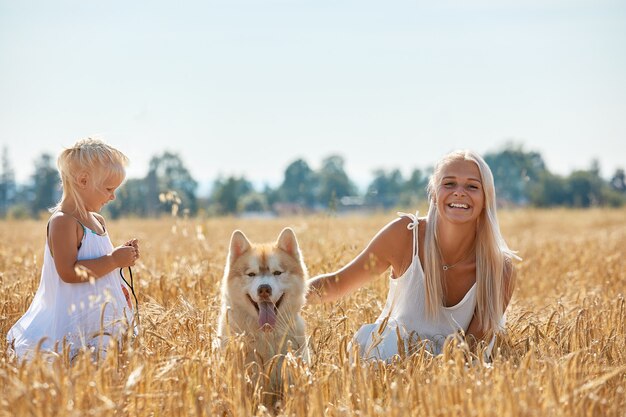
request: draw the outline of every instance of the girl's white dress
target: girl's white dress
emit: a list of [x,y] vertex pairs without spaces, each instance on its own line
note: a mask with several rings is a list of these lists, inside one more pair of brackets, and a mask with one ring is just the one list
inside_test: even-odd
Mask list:
[[[426,312],[424,272],[418,254],[418,224],[417,215],[400,213],[411,218],[412,222],[407,226],[409,230],[413,230],[413,258],[411,264],[402,276],[390,279],[390,286],[385,306],[375,323],[363,325],[354,335],[353,340],[359,347],[360,356],[365,359],[379,359],[388,361],[400,353],[409,354],[424,345],[433,354],[440,354],[446,338],[457,333],[459,330],[466,331],[472,319],[476,305],[476,284],[474,284],[459,303],[450,307],[441,306],[437,318],[429,318]],[[495,341],[493,338],[485,355],[488,356]],[[504,316],[501,321],[501,329],[504,325]],[[399,338],[402,342],[400,345],[404,352],[399,349]]]
[[[133,312],[128,303],[121,286],[122,281],[117,268],[106,275],[83,283],[67,283],[62,280],[57,272],[49,246],[46,239],[43,264],[39,287],[30,306],[27,311],[7,333],[7,342],[19,359],[29,358],[40,343],[42,351],[61,351],[63,342],[69,345],[71,358],[83,347],[90,347],[105,351],[111,337],[118,339],[133,321]],[[112,252],[113,246],[106,231],[102,236],[84,226],[84,233],[78,253],[77,260],[96,259]]]

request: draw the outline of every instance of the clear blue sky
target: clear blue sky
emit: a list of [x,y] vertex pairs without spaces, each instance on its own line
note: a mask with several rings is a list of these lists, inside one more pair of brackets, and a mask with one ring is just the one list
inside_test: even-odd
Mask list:
[[0,146],[7,145],[19,181],[31,175],[34,157],[45,151],[55,154],[82,136],[98,135],[122,150],[131,158],[130,177],[146,174],[149,157],[166,149],[179,152],[195,178],[205,183],[221,175],[243,175],[256,183],[278,184],[287,165],[301,156],[315,169],[332,152],[345,156],[348,174],[363,185],[375,168],[399,168],[407,175],[412,167],[426,167],[450,149],[471,148],[483,153],[498,148],[509,139],[524,143],[526,149],[542,152],[550,170],[562,174],[589,166],[593,157],[600,161],[604,177],[626,164],[626,2],[606,0],[508,1],[227,0],[221,1],[56,1],[0,0]]

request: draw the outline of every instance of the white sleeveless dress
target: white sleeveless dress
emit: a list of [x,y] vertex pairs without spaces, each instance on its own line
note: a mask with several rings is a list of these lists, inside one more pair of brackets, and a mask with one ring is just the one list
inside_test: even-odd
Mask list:
[[[7,333],[7,342],[19,359],[28,359],[41,341],[41,351],[60,351],[64,340],[69,345],[71,358],[83,347],[99,348],[104,353],[111,337],[119,338],[133,321],[133,311],[129,306],[121,286],[121,279],[118,268],[97,279],[81,283],[67,283],[62,280],[57,272],[51,252],[46,238],[43,264],[39,287],[30,306],[27,311]],[[112,252],[113,246],[106,231],[102,236],[84,226],[84,234],[77,256],[78,260],[96,259]]]
[[[424,273],[418,254],[418,225],[417,214],[398,213],[404,216],[410,217],[412,221],[406,228],[413,231],[413,258],[411,264],[402,276],[390,279],[390,286],[385,306],[375,323],[363,325],[354,335],[353,340],[359,347],[360,356],[365,359],[378,359],[388,361],[400,353],[398,347],[398,337],[402,340],[403,354],[410,354],[423,345],[433,354],[440,354],[447,337],[461,330],[466,331],[472,319],[476,304],[476,284],[474,284],[459,303],[450,307],[440,306],[438,318],[429,318],[426,311]],[[487,356],[495,340],[493,339],[488,349]],[[504,317],[500,324],[504,327]]]

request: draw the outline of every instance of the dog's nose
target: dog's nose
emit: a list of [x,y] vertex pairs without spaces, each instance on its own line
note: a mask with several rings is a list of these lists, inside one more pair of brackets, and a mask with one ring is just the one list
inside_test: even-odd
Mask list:
[[262,298],[267,298],[271,297],[272,293],[272,287],[267,284],[263,284],[258,287],[257,292],[259,297]]

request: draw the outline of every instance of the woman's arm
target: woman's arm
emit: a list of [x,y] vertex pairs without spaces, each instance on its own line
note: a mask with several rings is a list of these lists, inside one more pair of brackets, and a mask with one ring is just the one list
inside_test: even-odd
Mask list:
[[360,287],[385,271],[391,266],[397,268],[405,258],[412,250],[411,240],[407,243],[407,235],[412,240],[412,231],[406,229],[410,221],[408,218],[399,218],[391,222],[378,232],[363,251],[347,265],[335,272],[316,276],[308,280],[309,292],[307,296],[307,303],[331,302],[336,300]]

